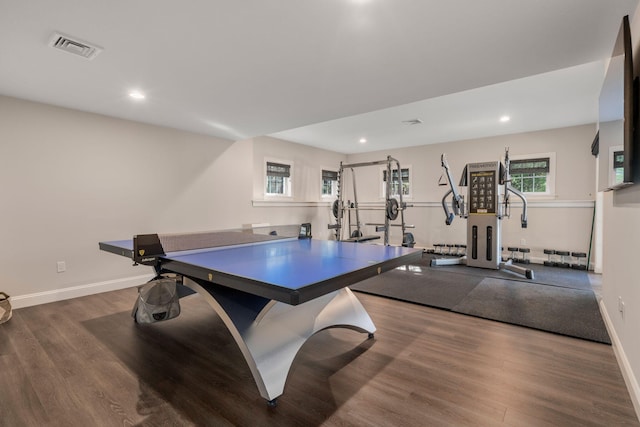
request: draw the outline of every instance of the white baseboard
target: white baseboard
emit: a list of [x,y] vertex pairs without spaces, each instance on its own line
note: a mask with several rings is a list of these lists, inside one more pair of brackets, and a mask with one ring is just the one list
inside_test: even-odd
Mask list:
[[94,283],[71,287],[11,297],[11,304],[13,309],[21,308],[58,301],[110,291],[122,289],[143,284],[152,278],[152,274],[143,275]]
[[635,377],[621,343],[616,333],[603,301],[600,298],[599,302],[600,310],[610,337],[611,337],[613,350],[619,365],[637,416],[640,421],[640,388],[637,377]]

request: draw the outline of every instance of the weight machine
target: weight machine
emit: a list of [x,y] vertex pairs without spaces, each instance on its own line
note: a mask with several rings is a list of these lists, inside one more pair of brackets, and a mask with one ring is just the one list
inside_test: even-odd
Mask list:
[[[405,231],[416,226],[406,224],[404,218],[404,212],[408,206],[402,199],[401,178],[401,169],[399,161],[388,155],[386,160],[347,164],[340,163],[338,178],[337,198],[332,205],[332,213],[336,220],[336,224],[329,224],[327,228],[335,230],[336,240],[342,241],[364,242],[381,238],[377,235],[364,236],[362,232],[362,226],[375,226],[376,232],[384,232],[384,245],[389,245],[389,231],[392,226],[401,227],[403,238],[403,246],[413,247],[415,242],[412,234]],[[355,173],[354,169],[357,168],[378,165],[386,165],[386,195],[385,206],[360,206],[358,200]],[[360,218],[360,210],[383,210],[385,214],[385,223],[361,223]],[[345,174],[347,170],[351,171],[353,186],[353,201],[344,202],[344,184]],[[347,225],[350,237],[342,239],[344,213],[348,212]],[[398,184],[398,199],[391,197],[393,184]],[[352,224],[351,212],[355,213],[355,224]],[[400,224],[392,223],[400,216]],[[392,172],[396,172],[395,177]]]
[[[510,217],[510,207],[509,194],[513,193],[523,201],[523,211],[521,217],[521,228],[527,228],[527,200],[523,194],[510,186],[510,166],[508,147],[505,151],[505,160],[504,165],[499,161],[466,164],[459,185],[468,187],[467,204],[455,185],[445,154],[441,154],[441,162],[447,182],[443,184],[441,179],[440,185],[449,185],[449,189],[442,199],[442,205],[445,212],[447,225],[451,225],[456,216],[467,219],[467,254],[460,258],[437,258],[432,260],[431,266],[462,264],[469,266],[493,269],[498,269],[502,268],[523,275],[529,279],[534,279],[534,274],[532,270],[513,265],[511,259],[503,263],[501,255],[501,219]],[[451,211],[446,199],[451,195]]]

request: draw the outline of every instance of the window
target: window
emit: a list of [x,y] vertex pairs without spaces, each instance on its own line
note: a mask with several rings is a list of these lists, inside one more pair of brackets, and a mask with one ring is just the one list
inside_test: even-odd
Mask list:
[[510,160],[510,167],[511,187],[523,193],[533,194],[548,195],[553,194],[553,180],[551,174],[551,170],[552,157],[533,157]]
[[614,151],[613,157],[614,184],[621,184],[624,180],[624,151]]
[[[410,168],[401,168],[400,173],[400,180],[398,180],[398,169],[392,169],[391,173],[392,177],[391,188],[391,196],[395,196],[399,195],[399,188],[402,188],[402,197],[411,197]],[[386,198],[386,192],[387,170],[383,168],[382,173],[382,194],[383,198]]]
[[322,169],[322,184],[321,193],[322,197],[333,197],[337,196],[338,172],[334,171],[326,170]]
[[270,195],[291,196],[291,173],[292,165],[267,161],[266,166],[266,185],[265,194]]

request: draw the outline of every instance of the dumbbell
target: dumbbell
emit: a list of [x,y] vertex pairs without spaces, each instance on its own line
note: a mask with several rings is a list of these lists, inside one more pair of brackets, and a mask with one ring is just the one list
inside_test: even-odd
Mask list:
[[528,248],[519,248],[519,251],[522,255],[521,259],[518,261],[524,264],[529,264],[530,262],[530,260],[528,258],[528,254],[530,253],[530,249]]
[[548,260],[547,260],[542,263],[546,266],[554,266],[557,264],[556,263],[552,258],[552,256],[556,254],[556,251],[553,249],[544,249],[543,252],[548,256]]
[[559,267],[565,268],[569,268],[570,266],[569,259],[565,258],[570,256],[570,252],[568,251],[557,251],[556,249],[556,255],[560,256],[560,260],[556,265]]
[[447,243],[447,244],[442,245],[446,248],[446,253],[444,254],[448,255],[451,255],[451,247],[452,245]]
[[507,251],[508,251],[511,253],[510,258],[513,262],[518,262],[516,257],[515,254],[518,253],[519,249],[518,247],[507,247]]
[[[587,270],[587,266],[586,261],[587,254],[586,253],[578,252],[573,252],[572,251],[571,256],[576,258],[576,263],[572,263],[571,266],[572,269],[581,270]],[[582,263],[583,259],[586,262]]]

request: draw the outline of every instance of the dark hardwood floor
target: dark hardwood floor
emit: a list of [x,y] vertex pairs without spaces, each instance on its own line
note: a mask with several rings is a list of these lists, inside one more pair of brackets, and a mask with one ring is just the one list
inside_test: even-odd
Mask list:
[[320,332],[310,339],[296,358],[284,392],[275,408],[269,408],[258,393],[249,370],[229,332],[211,308],[197,295],[182,300],[182,316],[161,324],[136,326],[129,313],[136,295],[134,288],[17,310],[10,321],[0,326],[0,425],[5,426],[320,426],[640,426],[610,346],[357,293],[378,328],[375,339],[367,340],[365,334],[336,329]]

